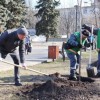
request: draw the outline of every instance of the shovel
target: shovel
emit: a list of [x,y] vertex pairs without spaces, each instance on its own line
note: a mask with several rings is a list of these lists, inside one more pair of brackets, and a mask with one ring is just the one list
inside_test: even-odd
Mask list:
[[48,74],[38,71],[28,68],[21,67],[20,65],[14,64],[4,60],[5,59],[0,59],[1,62],[11,65],[15,66],[19,68],[21,68],[25,70],[27,70],[40,74],[47,76],[48,76]]
[[[87,68],[86,69],[88,78],[89,77],[94,77],[95,76],[94,69],[91,65],[91,60],[92,48],[90,44],[90,48],[89,59],[89,63]],[[90,36],[93,36],[93,24],[92,27],[92,35]],[[92,37],[90,42],[92,43]]]
[[4,60],[4,59],[1,58],[0,61],[7,64],[15,66],[19,68],[33,72],[43,75],[50,77],[52,79],[59,78],[60,76],[60,74],[56,72],[57,73],[52,74],[48,74],[35,70],[28,68],[21,67],[20,65],[14,64]]

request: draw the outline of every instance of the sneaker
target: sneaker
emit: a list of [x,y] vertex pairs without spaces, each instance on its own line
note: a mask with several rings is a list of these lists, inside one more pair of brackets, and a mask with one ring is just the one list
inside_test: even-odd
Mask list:
[[77,78],[73,76],[69,76],[69,77],[68,81],[69,80],[77,81]]
[[20,83],[15,83],[15,86],[22,86],[22,84]]
[[100,73],[97,73],[95,76],[95,78],[100,78]]

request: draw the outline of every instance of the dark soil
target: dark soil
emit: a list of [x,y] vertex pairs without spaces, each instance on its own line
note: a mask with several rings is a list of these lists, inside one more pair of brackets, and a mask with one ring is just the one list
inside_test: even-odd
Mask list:
[[50,80],[44,83],[39,84],[35,83],[32,85],[27,85],[21,88],[19,92],[17,93],[16,94],[17,98],[20,97],[18,98],[23,98],[27,100],[100,100],[100,84],[95,82],[93,79],[82,77],[80,82],[78,81],[71,81],[66,78],[59,78],[54,80]]

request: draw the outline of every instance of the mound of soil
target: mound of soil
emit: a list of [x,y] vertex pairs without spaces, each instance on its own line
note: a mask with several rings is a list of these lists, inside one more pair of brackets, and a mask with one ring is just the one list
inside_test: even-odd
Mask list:
[[100,86],[99,82],[97,85],[95,82],[94,83],[92,79],[90,82],[90,79],[84,82],[72,81],[71,81],[67,79],[57,78],[59,79],[51,80],[50,80],[44,83],[40,84],[36,84],[36,83],[32,85],[28,85],[21,88],[20,92],[16,94],[17,96],[22,98],[23,97],[27,99],[28,100],[100,100]]

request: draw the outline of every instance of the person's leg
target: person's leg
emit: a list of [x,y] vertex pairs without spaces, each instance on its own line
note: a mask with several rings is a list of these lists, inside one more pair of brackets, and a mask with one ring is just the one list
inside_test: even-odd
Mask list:
[[[80,55],[78,53],[76,56],[77,61],[75,62],[77,62],[76,65],[76,71],[78,69],[80,60]],[[78,75],[79,75],[77,72],[75,73]]]
[[75,54],[71,53],[67,53],[67,55],[70,60],[70,77],[76,77],[75,72],[76,72],[76,68],[75,64],[76,64]]
[[1,58],[5,59],[8,53],[4,52],[5,51],[0,51],[1,55]]
[[97,70],[97,75],[95,76],[100,77],[100,53],[98,51],[98,59]]
[[27,56],[28,54],[29,44],[27,42]]
[[27,51],[27,45],[25,43],[25,55]]
[[[15,66],[14,69],[15,82],[15,84],[19,84],[20,82],[19,69],[19,68]],[[10,55],[12,58],[15,64],[19,65],[19,60],[17,56],[16,52],[11,53]]]

